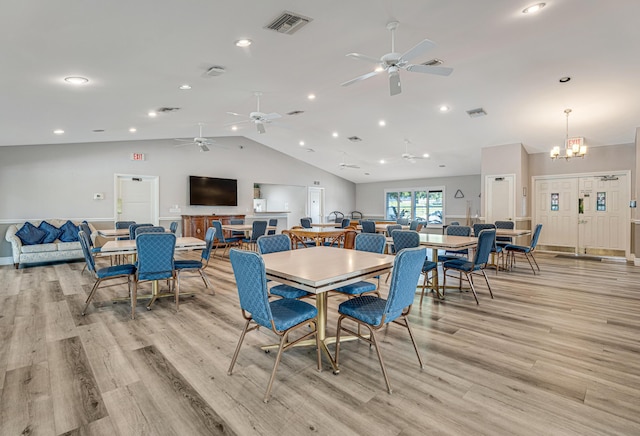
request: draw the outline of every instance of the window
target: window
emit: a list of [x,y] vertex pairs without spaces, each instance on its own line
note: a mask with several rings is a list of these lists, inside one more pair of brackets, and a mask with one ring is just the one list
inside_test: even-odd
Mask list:
[[394,221],[399,219],[418,220],[426,221],[430,224],[435,225],[442,225],[444,214],[444,187],[437,187],[433,188],[419,188],[399,190],[385,190],[385,198],[386,212],[385,219]]

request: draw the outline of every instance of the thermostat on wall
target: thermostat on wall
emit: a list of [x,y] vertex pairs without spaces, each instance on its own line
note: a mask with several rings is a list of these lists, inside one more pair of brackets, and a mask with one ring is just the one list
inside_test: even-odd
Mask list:
[[96,200],[104,200],[104,194],[102,193],[94,193],[93,199]]

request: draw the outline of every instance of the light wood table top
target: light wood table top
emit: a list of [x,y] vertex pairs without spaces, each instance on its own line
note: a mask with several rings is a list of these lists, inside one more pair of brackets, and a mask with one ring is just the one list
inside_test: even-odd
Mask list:
[[120,237],[125,236],[129,236],[129,229],[98,229],[97,231],[99,236],[101,236],[107,238]]
[[521,229],[496,229],[496,236],[500,236],[517,237],[531,234],[531,230]]
[[313,227],[340,228],[342,224],[341,223],[337,223],[333,222],[335,223],[311,223],[312,228]]
[[[253,229],[252,224],[223,224],[222,227],[223,230],[234,231],[238,231],[249,232]],[[272,230],[276,230],[277,226],[267,226],[267,231]]]
[[[101,248],[101,253],[106,254],[132,254],[136,253],[136,240],[116,240],[106,242]],[[205,241],[192,237],[178,237],[176,240],[176,250],[204,249],[206,245]]]

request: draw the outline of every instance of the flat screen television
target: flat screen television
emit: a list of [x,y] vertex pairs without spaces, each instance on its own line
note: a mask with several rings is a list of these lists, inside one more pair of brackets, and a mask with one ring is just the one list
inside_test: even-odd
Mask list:
[[216,178],[196,176],[189,176],[190,205],[217,206],[237,206],[237,179],[232,179]]

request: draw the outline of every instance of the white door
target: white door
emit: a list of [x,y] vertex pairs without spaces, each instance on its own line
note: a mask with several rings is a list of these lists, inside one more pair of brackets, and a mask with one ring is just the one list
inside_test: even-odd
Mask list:
[[616,176],[594,177],[580,177],[579,182],[580,191],[579,196],[580,203],[578,227],[579,231],[578,254],[625,255],[628,238],[629,225],[628,208],[629,195],[628,190],[628,180],[625,174]]
[[159,220],[159,191],[158,187],[159,181],[157,176],[115,175],[115,210],[116,212],[115,221],[134,221],[138,223],[151,223],[158,226]]
[[577,229],[578,215],[578,203],[577,199],[578,185],[578,178],[560,178],[536,180],[534,185],[535,193],[533,226],[539,223],[543,225],[538,244],[553,247],[563,247],[568,248],[575,252],[578,245],[578,233]]
[[486,204],[485,202],[486,222],[492,223],[498,220],[502,221],[515,219],[515,196],[514,187],[515,175],[501,175],[499,176],[487,176],[485,180]]
[[309,187],[308,192],[308,216],[312,218],[312,222],[317,223],[323,222],[324,212],[323,200],[324,196],[324,188]]

